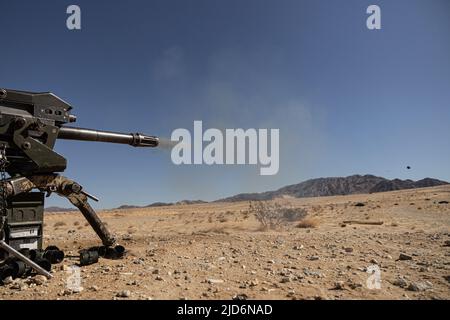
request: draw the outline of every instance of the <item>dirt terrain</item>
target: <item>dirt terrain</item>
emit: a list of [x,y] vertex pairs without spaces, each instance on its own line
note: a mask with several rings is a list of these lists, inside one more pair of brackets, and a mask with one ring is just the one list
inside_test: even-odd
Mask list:
[[[266,230],[249,210],[249,202],[181,205],[144,209],[112,210],[99,213],[129,252],[125,258],[120,260],[100,259],[99,263],[81,268],[81,288],[77,290],[68,289],[66,283],[76,259],[67,259],[62,263],[53,267],[54,278],[45,282],[41,277],[18,279],[0,287],[0,299],[268,299],[450,299],[450,203],[450,186],[437,187],[375,194],[276,200],[281,206],[306,209],[307,217],[302,221],[287,222],[279,228]],[[79,213],[47,213],[45,220],[45,245],[56,245],[69,254],[76,254],[78,250],[99,244],[98,239]],[[367,272],[379,266],[381,289],[368,289],[367,279],[372,275]],[[344,223],[347,219],[362,222],[384,222],[380,225]]]

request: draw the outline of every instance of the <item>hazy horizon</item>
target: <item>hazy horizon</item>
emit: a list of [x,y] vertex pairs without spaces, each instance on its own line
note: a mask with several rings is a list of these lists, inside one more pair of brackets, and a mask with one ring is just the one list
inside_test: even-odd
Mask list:
[[[106,210],[115,209],[121,206],[136,206],[141,207],[150,205],[156,203],[175,203],[185,201],[199,201],[212,202],[231,197],[241,194],[249,194],[269,192],[275,191],[282,188],[298,184],[312,180],[332,178],[347,178],[353,176],[368,176],[366,175],[375,176],[370,174],[353,174],[345,177],[340,176],[326,177],[321,177],[311,178],[304,180],[288,185],[284,185],[273,189],[254,192],[251,191],[247,192],[238,193],[227,195],[223,197],[215,199],[210,199],[208,200],[199,198],[193,199],[180,199],[172,201],[164,202],[166,201],[156,201],[149,203],[143,204],[127,203],[123,203],[115,207],[100,207]],[[76,211],[76,208],[68,206],[49,205],[45,208],[54,207],[63,208],[65,209],[70,208]],[[415,182],[428,178],[435,179],[439,180],[443,182],[450,183],[450,182],[438,178],[430,177],[426,177],[416,180],[411,180]],[[391,178],[381,177],[390,180],[397,179],[399,178]],[[400,189],[403,190],[408,190],[406,189]],[[404,181],[409,179],[405,179]]]

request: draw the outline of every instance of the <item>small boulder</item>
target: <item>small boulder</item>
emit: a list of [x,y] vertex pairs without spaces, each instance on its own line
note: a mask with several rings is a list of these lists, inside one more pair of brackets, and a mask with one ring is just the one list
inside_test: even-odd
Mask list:
[[413,259],[412,256],[402,253],[400,253],[398,260],[402,261],[411,260]]
[[123,291],[119,291],[116,295],[116,297],[125,298],[127,298],[131,296],[131,292],[128,290],[121,290]]

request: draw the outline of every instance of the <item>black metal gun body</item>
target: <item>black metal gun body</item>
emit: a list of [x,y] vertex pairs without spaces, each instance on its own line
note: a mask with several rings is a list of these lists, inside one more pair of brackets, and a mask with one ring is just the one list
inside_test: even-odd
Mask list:
[[0,145],[5,145],[10,163],[8,174],[28,174],[62,172],[66,169],[66,159],[53,150],[56,139],[62,139],[105,142],[121,144],[127,144],[137,147],[157,147],[159,142],[157,137],[136,133],[129,134],[106,131],[68,127],[64,127],[65,123],[76,122],[76,117],[71,114],[72,107],[67,103],[51,93],[36,93],[12,90],[0,89]]
[[[34,189],[49,193],[54,192],[69,199],[72,204],[79,208],[105,245],[111,245],[116,241],[87,202],[87,197],[96,198],[83,191],[81,186],[72,180],[60,176],[54,173],[63,172],[68,164],[65,158],[53,150],[57,139],[106,142],[110,143],[125,144],[137,147],[156,147],[159,143],[159,138],[138,133],[124,133],[69,127],[65,127],[66,123],[76,122],[76,117],[71,114],[72,107],[66,102],[51,93],[36,93],[23,91],[0,89],[0,148],[3,152],[0,156],[7,164],[3,170],[9,174],[10,179],[1,182],[2,192],[9,197],[16,196],[21,193],[26,193]],[[0,241],[2,238],[3,228],[0,224]]]

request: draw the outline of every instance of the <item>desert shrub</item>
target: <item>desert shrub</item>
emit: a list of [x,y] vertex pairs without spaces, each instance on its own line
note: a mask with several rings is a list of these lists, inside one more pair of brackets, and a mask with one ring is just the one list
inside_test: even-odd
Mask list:
[[311,218],[304,218],[297,224],[297,228],[313,228],[317,227],[318,223],[319,222],[315,219]]
[[249,212],[253,214],[257,220],[261,225],[260,230],[277,229],[281,227],[285,224],[289,222],[297,221],[306,217],[307,213],[305,209],[301,208],[293,208],[283,207],[278,203],[263,201],[255,201],[249,203]]
[[303,219],[307,216],[307,211],[303,208],[280,208],[279,211],[284,221],[291,222],[297,221]]
[[55,227],[59,227],[67,225],[66,224],[66,223],[62,221],[59,221],[55,223],[54,226]]

